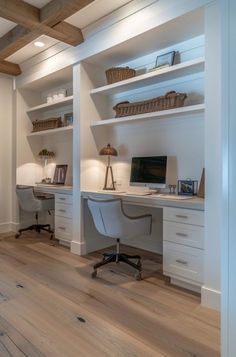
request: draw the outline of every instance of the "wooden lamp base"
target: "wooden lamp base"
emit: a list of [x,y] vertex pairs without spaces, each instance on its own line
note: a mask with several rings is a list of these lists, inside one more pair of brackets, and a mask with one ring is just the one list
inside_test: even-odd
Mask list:
[[[106,168],[105,182],[104,185],[103,190],[115,190],[115,183],[113,173],[112,167],[109,164]],[[111,187],[109,187],[107,186],[108,182],[109,171],[110,171],[111,177],[112,182]]]

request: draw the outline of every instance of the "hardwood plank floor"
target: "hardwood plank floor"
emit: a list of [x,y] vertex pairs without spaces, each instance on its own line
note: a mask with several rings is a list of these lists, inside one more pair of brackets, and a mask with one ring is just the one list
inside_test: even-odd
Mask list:
[[197,356],[212,357],[220,355],[219,336],[219,314],[213,311],[200,306],[200,297],[183,289],[172,287],[162,275],[161,256],[128,247],[122,249],[129,253],[140,253],[143,257],[144,278],[141,282],[133,280],[133,269],[121,264],[107,266],[99,271],[97,279],[91,279],[92,264],[100,258],[99,252],[82,257],[71,254],[67,249],[49,241],[47,235],[35,236],[29,234],[18,240],[7,235],[0,237],[0,356],[22,356],[89,357],[112,356],[119,357],[167,356],[181,357]]

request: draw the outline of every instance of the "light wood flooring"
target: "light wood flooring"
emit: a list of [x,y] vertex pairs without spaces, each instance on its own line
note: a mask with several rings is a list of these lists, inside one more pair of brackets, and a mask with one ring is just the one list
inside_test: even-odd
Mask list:
[[[16,356],[90,357],[110,356],[119,357],[169,356],[180,357],[199,356],[210,357],[219,356],[219,314],[213,311],[200,306],[200,299],[198,295],[190,293],[183,289],[172,287],[161,274],[161,259],[158,255],[142,252],[143,257],[144,277],[143,281],[134,281],[132,269],[121,264],[104,267],[98,274],[98,279],[91,279],[90,275],[93,263],[101,258],[97,252],[83,258],[73,255],[66,248],[50,243],[46,235],[41,237],[28,235],[18,240],[13,237],[0,237],[0,357]],[[127,247],[122,247],[129,253],[138,251]]]

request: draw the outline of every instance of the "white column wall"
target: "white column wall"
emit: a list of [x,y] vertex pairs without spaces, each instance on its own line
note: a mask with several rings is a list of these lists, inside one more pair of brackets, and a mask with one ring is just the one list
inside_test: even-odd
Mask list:
[[221,91],[220,78],[221,68],[220,45],[220,15],[218,2],[217,1],[206,7],[205,20],[205,34],[206,46],[205,53],[206,65],[205,69],[206,73],[205,87],[206,91],[205,98],[206,105],[205,118],[205,160],[206,174],[205,181],[206,189],[205,212],[205,234],[204,277],[204,285],[202,289],[202,304],[216,309],[220,309],[220,271],[221,267],[220,260],[220,238],[221,216],[221,202],[220,198],[221,184]]
[[12,132],[13,128],[12,124],[13,104],[13,81],[10,77],[0,76],[0,129],[1,127],[0,134],[0,233],[7,232],[12,229],[12,180],[13,176],[12,157]]
[[221,305],[222,317],[221,339],[222,343],[222,357],[230,357],[236,356],[236,341],[235,337],[236,325],[236,259],[235,255],[236,249],[236,235],[235,231],[236,213],[236,192],[235,188],[236,178],[236,104],[235,96],[236,88],[236,72],[235,68],[236,46],[236,4],[235,0],[221,0],[222,28],[222,49],[221,53],[222,59],[222,120],[222,133],[223,181],[222,188],[223,198],[222,211],[223,223],[222,232],[221,251],[222,267],[221,271],[222,285],[222,301]]

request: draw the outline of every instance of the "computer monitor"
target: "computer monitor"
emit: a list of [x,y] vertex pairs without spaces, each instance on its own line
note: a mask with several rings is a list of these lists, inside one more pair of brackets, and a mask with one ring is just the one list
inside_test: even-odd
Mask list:
[[130,185],[135,186],[146,186],[152,188],[165,188],[166,186],[167,159],[167,156],[154,156],[150,157],[133,157],[132,159],[131,168]]

